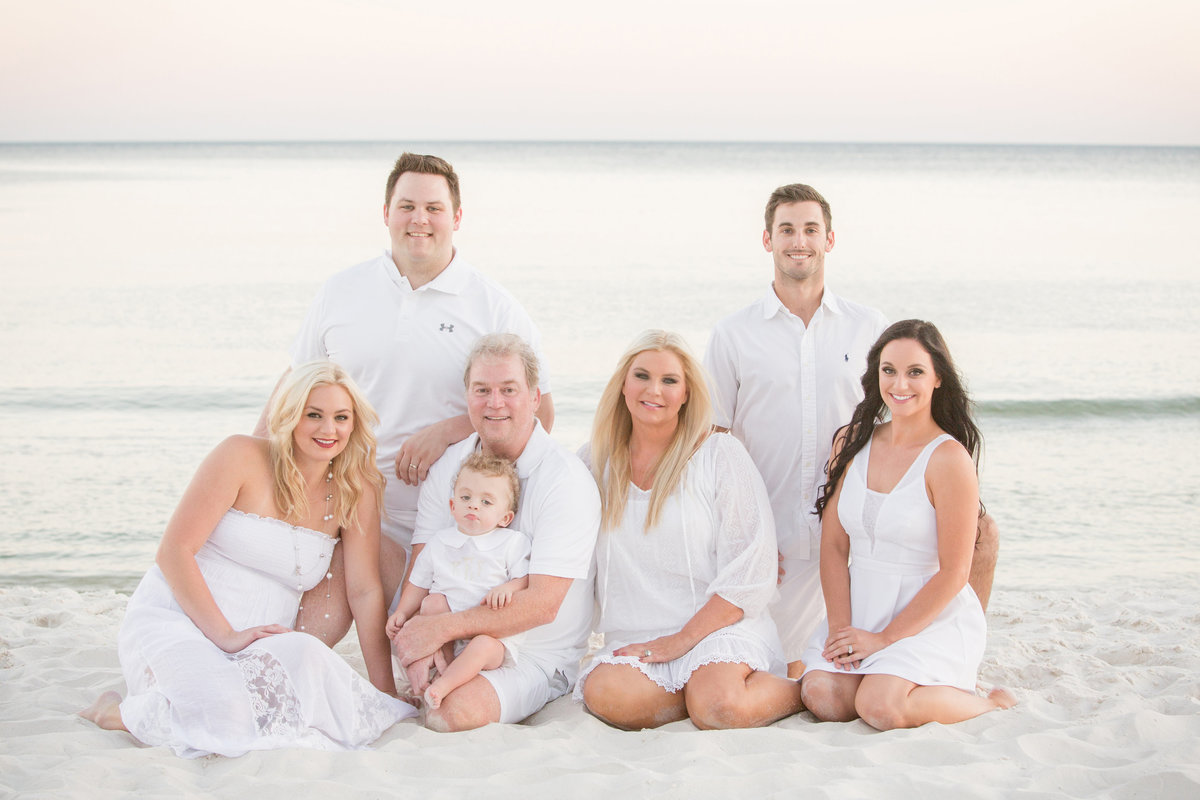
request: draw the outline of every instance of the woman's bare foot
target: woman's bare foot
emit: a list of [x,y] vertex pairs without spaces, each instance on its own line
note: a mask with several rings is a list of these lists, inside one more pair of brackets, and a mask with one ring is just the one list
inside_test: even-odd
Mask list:
[[78,716],[91,721],[99,727],[106,730],[128,730],[124,725],[120,715],[119,706],[122,697],[114,691],[104,692],[90,707],[78,712]]
[[1002,687],[995,687],[988,694],[988,699],[995,703],[998,710],[1011,708],[1016,705],[1017,701],[1015,697],[1006,689]]

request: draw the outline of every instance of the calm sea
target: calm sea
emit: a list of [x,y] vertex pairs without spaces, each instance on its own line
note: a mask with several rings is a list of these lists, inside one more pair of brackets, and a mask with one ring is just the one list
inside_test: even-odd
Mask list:
[[771,261],[761,246],[762,206],[773,187],[798,180],[816,185],[833,204],[836,247],[827,260],[827,280],[840,294],[878,307],[893,320],[917,315],[941,326],[977,400],[986,438],[983,496],[1002,527],[1001,588],[1195,580],[1200,564],[1200,473],[1194,462],[1200,447],[1200,258],[1189,234],[1200,217],[1200,149],[930,145],[405,142],[401,143],[0,145],[0,348],[4,377],[0,389],[0,582],[130,589],[151,561],[160,532],[199,459],[225,434],[249,431],[286,358],[285,351],[319,283],[334,271],[374,256],[388,243],[381,217],[384,182],[392,160],[404,149],[441,154],[454,162],[463,181],[464,217],[457,243],[466,256],[517,295],[544,331],[558,417],[554,436],[572,448],[584,441],[599,391],[628,340],[647,326],[677,329],[701,352],[714,321],[760,296],[771,277]]

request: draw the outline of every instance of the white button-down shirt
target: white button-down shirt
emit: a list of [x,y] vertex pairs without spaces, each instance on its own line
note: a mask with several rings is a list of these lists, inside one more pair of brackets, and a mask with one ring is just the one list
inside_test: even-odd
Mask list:
[[820,525],[814,505],[825,479],[825,469],[835,431],[847,422],[862,396],[861,379],[869,349],[888,323],[879,311],[841,298],[826,287],[821,303],[807,327],[781,303],[772,286],[760,300],[720,321],[714,328],[704,359],[711,381],[716,409],[715,424],[729,429],[745,445],[767,485],[776,524],[779,547],[785,558],[817,561],[819,554]]

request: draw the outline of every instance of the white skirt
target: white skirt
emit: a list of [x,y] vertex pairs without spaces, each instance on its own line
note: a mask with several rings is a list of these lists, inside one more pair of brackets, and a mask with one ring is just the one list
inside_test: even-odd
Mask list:
[[614,656],[613,652],[632,643],[648,641],[678,632],[674,630],[606,633],[604,650],[593,655],[590,662],[580,674],[573,695],[576,700],[582,701],[584,684],[590,671],[600,664],[629,664],[669,693],[676,693],[685,686],[693,673],[701,667],[715,663],[731,663],[746,664],[752,671],[764,671],[781,676],[787,675],[777,631],[768,616],[752,620],[743,620],[709,634],[683,656],[668,662],[645,663],[635,656]]

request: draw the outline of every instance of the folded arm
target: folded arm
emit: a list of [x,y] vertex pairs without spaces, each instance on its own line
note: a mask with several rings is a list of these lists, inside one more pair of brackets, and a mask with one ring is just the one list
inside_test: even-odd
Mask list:
[[431,655],[446,642],[485,634],[498,638],[514,635],[554,621],[573,579],[531,573],[528,587],[514,594],[510,603],[499,609],[480,606],[449,614],[430,616],[418,615],[408,620],[394,638],[393,642],[404,666],[416,660]]

